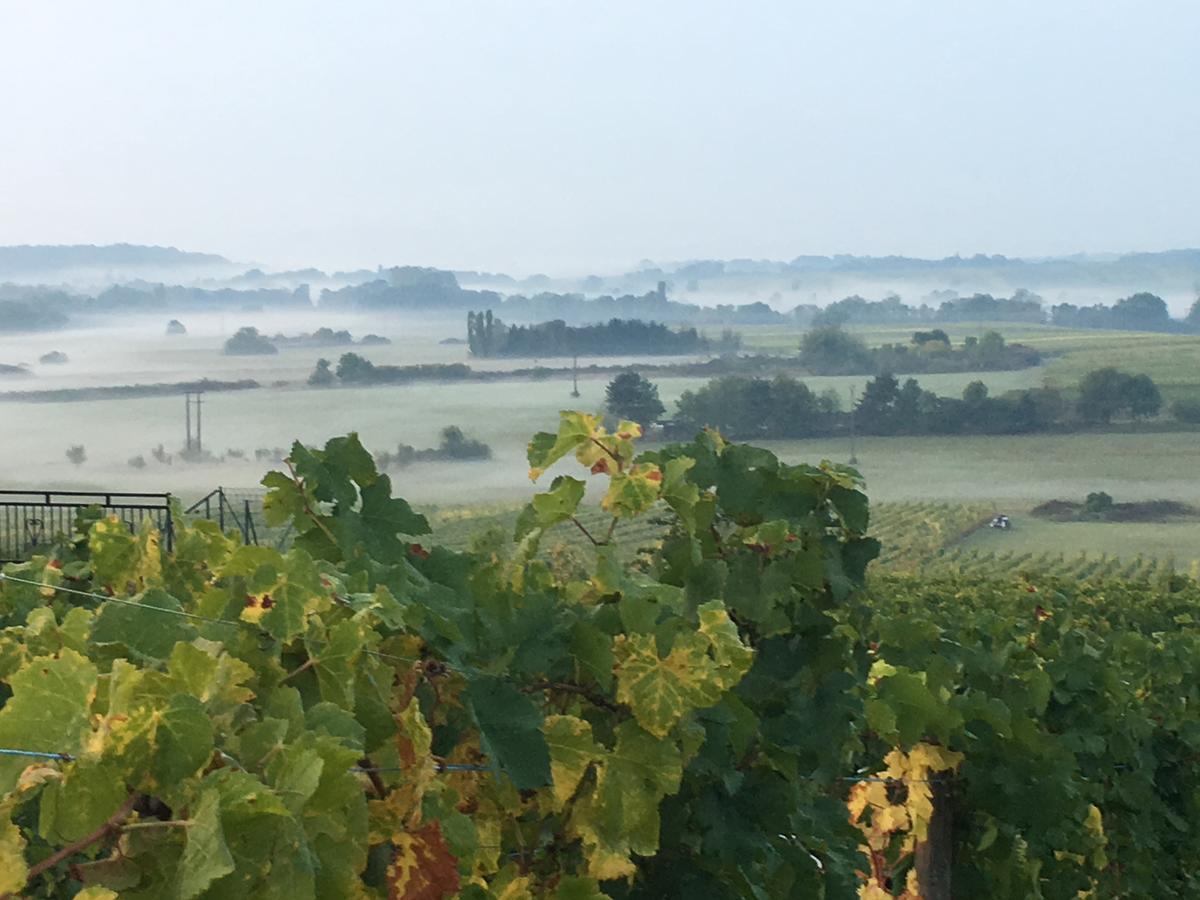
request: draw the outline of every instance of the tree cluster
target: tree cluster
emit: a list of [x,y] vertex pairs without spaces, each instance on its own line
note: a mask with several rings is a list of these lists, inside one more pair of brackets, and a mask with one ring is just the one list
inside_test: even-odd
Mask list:
[[264,335],[260,334],[256,327],[246,326],[241,328],[224,343],[224,354],[229,355],[273,355],[278,353],[278,349],[270,339]]
[[785,375],[770,379],[732,375],[717,378],[695,391],[682,394],[670,430],[687,432],[710,425],[737,439],[801,438],[847,432],[852,428],[864,435],[972,434],[1017,434],[1076,427],[1080,424],[1106,424],[1121,414],[1137,419],[1158,415],[1162,399],[1154,382],[1147,375],[1129,375],[1109,368],[1089,373],[1081,383],[1079,396],[1074,405],[1057,390],[1045,388],[1011,391],[994,398],[981,380],[968,384],[960,398],[943,397],[922,388],[913,377],[902,382],[889,372],[869,380],[853,411],[839,412],[836,395],[816,395],[807,386]]
[[661,323],[636,319],[612,319],[602,324],[572,326],[560,319],[532,325],[506,325],[489,310],[482,313],[469,312],[467,323],[468,344],[472,355],[482,357],[545,357],[583,355],[676,355],[717,351],[734,351],[740,346],[740,337],[727,330],[717,342],[711,340],[693,328],[672,329]]
[[1115,417],[1126,415],[1134,419],[1139,419],[1157,416],[1162,406],[1161,393],[1152,379],[1146,374],[1131,375],[1111,367],[1106,367],[1088,373],[1080,382],[1077,409],[1082,419],[1087,422],[1108,424]]
[[1181,330],[1181,323],[1171,318],[1166,303],[1159,296],[1146,292],[1141,292],[1119,300],[1111,306],[1098,304],[1080,307],[1069,303],[1062,303],[1051,308],[1051,324],[1067,327],[1145,331],[1172,331]]
[[403,468],[415,463],[429,461],[481,461],[491,459],[492,451],[489,445],[479,440],[467,437],[459,427],[452,425],[442,429],[438,447],[419,449],[407,444],[399,444],[395,452],[379,452],[374,455],[375,462],[381,471],[391,468]]
[[998,332],[988,331],[981,338],[967,337],[961,346],[955,348],[942,328],[915,332],[909,344],[888,343],[872,349],[860,338],[833,324],[809,330],[801,340],[799,363],[811,373],[822,375],[895,373],[899,374],[968,371],[1013,370],[1039,365],[1042,357],[1036,349],[1019,343],[1008,343]]

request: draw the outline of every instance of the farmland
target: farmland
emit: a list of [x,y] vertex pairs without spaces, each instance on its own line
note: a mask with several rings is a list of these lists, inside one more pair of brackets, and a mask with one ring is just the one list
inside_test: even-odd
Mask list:
[[[442,343],[465,329],[457,318],[430,321],[413,318],[312,314],[231,313],[193,316],[185,337],[165,337],[158,319],[140,318],[134,328],[101,325],[0,341],[0,359],[19,361],[60,349],[71,359],[66,365],[34,368],[34,377],[7,381],[4,390],[22,390],[179,381],[204,377],[224,379],[254,378],[262,387],[238,392],[209,392],[204,399],[204,439],[212,458],[186,463],[176,455],[183,442],[183,404],[178,396],[57,402],[0,402],[0,467],[7,487],[96,488],[169,491],[192,498],[219,486],[251,487],[296,438],[312,444],[354,429],[372,451],[392,450],[399,442],[429,447],[444,426],[455,424],[492,447],[493,458],[485,462],[428,462],[391,472],[398,493],[423,506],[516,508],[530,495],[523,452],[530,433],[550,426],[560,408],[602,409],[607,376],[582,377],[572,398],[570,378],[313,389],[304,383],[318,357],[337,357],[340,348],[287,347],[272,357],[232,357],[221,354],[223,338],[245,323],[268,333],[304,331],[324,325],[390,337],[392,344],[361,351],[379,364],[454,363],[500,370],[534,365],[534,360],[470,360],[463,345]],[[859,437],[853,450],[873,501],[884,504],[937,503],[968,509],[1016,512],[1052,498],[1078,498],[1099,489],[1126,500],[1169,498],[1200,502],[1200,433],[1154,426],[1091,433],[944,437]],[[1106,363],[1153,375],[1168,397],[1200,393],[1200,337],[1078,330],[1007,323],[946,326],[954,342],[991,327],[1042,350],[1047,359],[1042,367],[1006,372],[921,375],[921,385],[944,396],[958,396],[969,382],[983,379],[993,395],[1048,384],[1070,391],[1084,372]],[[1190,559],[1188,525],[1063,526],[1040,522],[1002,536],[976,534],[955,552],[970,554],[1041,552],[1049,540],[1054,554],[1101,553]],[[852,452],[847,438],[767,442],[787,461],[847,460]],[[747,350],[793,355],[802,332],[796,328],[743,328]],[[867,382],[864,376],[807,376],[799,375],[815,392],[832,391],[846,404]],[[701,387],[704,378],[655,377],[668,409],[683,392]],[[864,327],[852,329],[871,344],[908,341],[910,327]],[[63,452],[73,442],[87,447],[87,463],[72,466]],[[154,462],[149,452],[161,444],[172,465]],[[139,455],[151,460],[143,469],[128,464]],[[136,418],[137,430],[120,427]]]

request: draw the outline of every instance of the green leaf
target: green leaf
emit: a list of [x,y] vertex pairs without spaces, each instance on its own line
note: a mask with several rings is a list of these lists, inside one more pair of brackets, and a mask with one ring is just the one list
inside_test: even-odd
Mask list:
[[191,900],[201,894],[216,880],[234,871],[235,866],[233,857],[226,843],[220,817],[220,795],[216,789],[210,788],[202,791],[188,827],[185,848],[179,864],[179,886],[178,895],[181,900]]
[[487,676],[470,679],[466,693],[480,730],[481,746],[498,770],[507,774],[518,789],[540,788],[551,783],[550,755],[543,729],[543,717],[530,699],[509,682]]
[[214,749],[214,732],[213,723],[200,700],[187,694],[174,694],[169,704],[159,715],[156,733],[156,749],[151,771],[154,778],[160,785],[172,787],[195,775],[211,759]]
[[[9,678],[12,695],[0,711],[0,747],[78,754],[86,735],[90,733],[90,713],[97,686],[97,669],[91,662],[75,651],[66,648],[56,657],[35,657]],[[0,756],[0,794],[10,791],[20,773],[31,761],[27,758]]]
[[514,538],[518,542],[535,529],[544,530],[569,519],[574,515],[586,491],[586,484],[582,481],[566,475],[555,477],[548,491],[534,496],[519,518]]
[[108,602],[101,605],[92,629],[91,638],[97,644],[116,644],[125,646],[133,655],[152,660],[166,660],[178,641],[191,641],[197,633],[192,624],[184,617],[137,607],[142,606],[179,612],[184,610],[179,601],[164,591],[156,587],[132,599],[137,606],[121,603]]

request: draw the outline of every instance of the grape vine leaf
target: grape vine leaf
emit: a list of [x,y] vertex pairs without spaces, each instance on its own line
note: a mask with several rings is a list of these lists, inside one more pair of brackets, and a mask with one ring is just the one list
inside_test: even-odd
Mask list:
[[662,471],[655,464],[644,463],[635,465],[628,470],[612,475],[609,488],[601,502],[602,508],[615,517],[621,518],[637,516],[647,511],[659,499],[663,478]]
[[444,837],[439,823],[434,822],[415,830],[397,833],[392,838],[395,854],[387,872],[388,900],[440,900],[456,893],[461,885],[456,858],[452,855]]
[[[93,663],[74,650],[63,649],[57,657],[34,657],[7,679],[13,693],[0,711],[0,747],[77,754],[89,732],[90,709],[97,690],[97,669]],[[7,756],[0,759],[0,794],[11,790],[19,774],[29,763],[29,759]]]
[[9,810],[4,810],[0,817],[0,892],[16,894],[24,889],[28,873],[28,868],[24,855],[26,842],[19,829],[11,820]]
[[574,794],[590,766],[602,758],[604,750],[593,740],[591,723],[577,717],[568,715],[553,715],[546,718],[544,731],[549,749],[555,809],[562,810]]
[[519,541],[536,529],[544,530],[564,521],[574,515],[585,493],[586,483],[573,477],[563,475],[554,478],[548,491],[535,495],[519,516],[515,532],[515,540]]
[[473,677],[468,684],[466,694],[479,726],[481,746],[498,770],[506,772],[519,790],[545,787],[551,780],[549,748],[542,730],[544,717],[530,699],[509,682],[493,677]]
[[613,647],[616,660],[617,698],[631,708],[638,722],[652,734],[663,737],[691,711],[715,705],[724,693],[741,679],[750,666],[752,651],[742,643],[720,600],[701,606],[701,626],[698,632],[677,634],[667,657],[660,656],[657,636],[653,634],[623,634],[615,637]]
[[190,824],[187,829],[185,846],[179,865],[179,882],[178,893],[180,900],[191,900],[204,892],[212,882],[234,871],[235,865],[233,857],[226,843],[220,817],[220,796],[216,789],[210,788],[202,791],[190,817]]

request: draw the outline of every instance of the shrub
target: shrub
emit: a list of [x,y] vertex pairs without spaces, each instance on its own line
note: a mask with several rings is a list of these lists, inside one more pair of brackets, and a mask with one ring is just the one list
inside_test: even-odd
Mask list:
[[279,353],[277,347],[266,337],[260,334],[256,328],[248,326],[240,329],[230,338],[226,341],[223,352],[227,355],[270,355]]
[[1200,424],[1200,399],[1189,399],[1175,401],[1171,407],[1171,414],[1178,421],[1190,424]]

